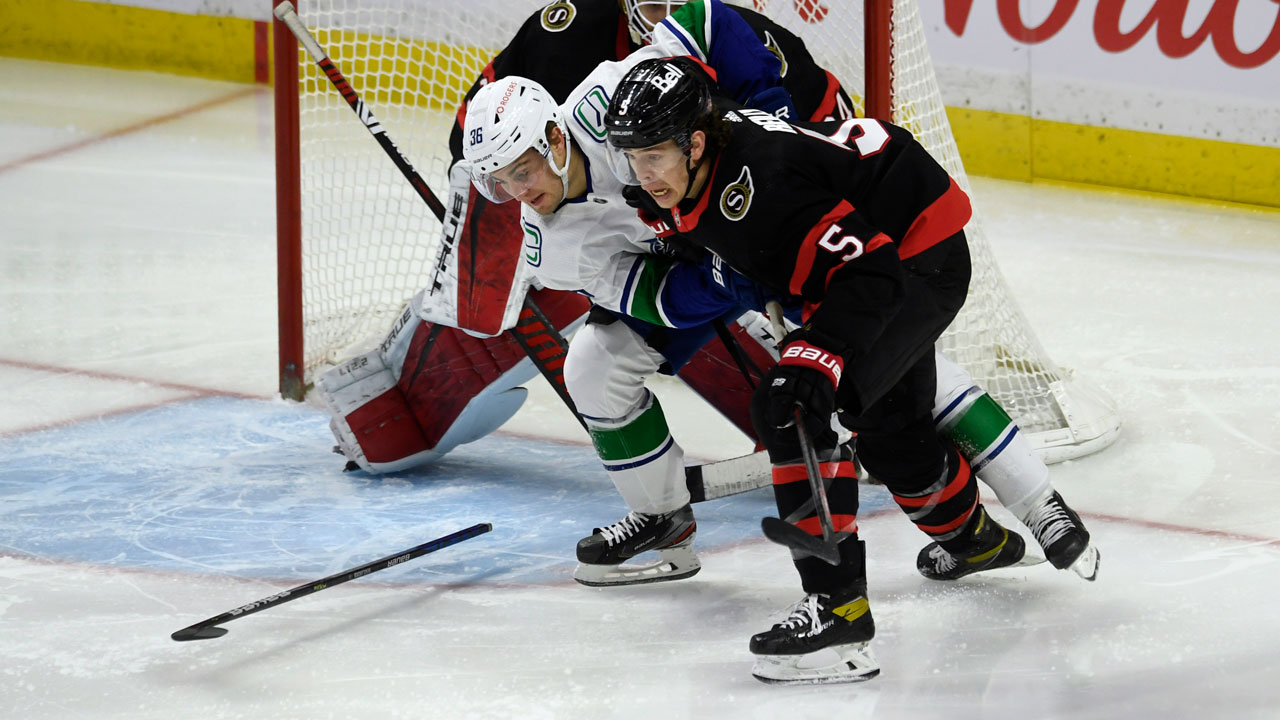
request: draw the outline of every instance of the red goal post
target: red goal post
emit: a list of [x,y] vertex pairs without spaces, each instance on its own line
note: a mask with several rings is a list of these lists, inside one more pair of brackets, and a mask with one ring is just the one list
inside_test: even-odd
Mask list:
[[[282,25],[276,22],[274,37],[281,394],[300,400],[318,373],[379,341],[406,300],[426,283],[441,226]],[[482,68],[540,6],[563,15],[583,0],[297,0],[297,13],[387,128],[401,150],[439,196],[444,194],[449,159],[448,136],[460,101]],[[1033,445],[1050,461],[1077,457],[1109,445],[1118,433],[1120,419],[1109,398],[1052,362],[1016,304],[998,268],[981,223],[981,198],[975,198],[975,218],[967,228],[974,268],[969,301],[939,346],[1015,417]],[[929,54],[916,0],[732,0],[760,11],[804,39],[814,57],[841,80],[862,114],[889,120],[910,129],[966,191],[972,192],[949,126]]]

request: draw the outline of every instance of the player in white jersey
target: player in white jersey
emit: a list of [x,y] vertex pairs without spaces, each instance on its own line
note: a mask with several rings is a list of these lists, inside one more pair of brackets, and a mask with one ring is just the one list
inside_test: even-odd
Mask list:
[[[670,266],[671,261],[653,253],[654,234],[622,199],[622,187],[605,144],[603,118],[611,90],[630,67],[644,59],[670,54],[650,46],[619,62],[601,64],[559,108],[541,85],[515,75],[490,84],[471,100],[465,125],[464,149],[477,188],[492,202],[520,199],[527,269],[535,283],[547,288],[578,291],[588,296],[597,308],[571,341],[565,368],[566,386],[586,424],[605,467],[631,512],[618,523],[599,529],[579,543],[576,580],[592,586],[680,579],[696,573],[701,568],[691,546],[696,528],[684,479],[683,452],[670,433],[658,399],[643,386],[646,378],[664,367],[674,370],[713,335],[712,318],[686,314],[683,306],[662,309],[676,314],[662,344],[647,331],[657,326],[633,321],[662,296],[643,283],[649,265]],[[657,550],[662,558],[648,565],[627,566],[622,563],[647,550]],[[741,308],[715,316],[731,323],[744,312]]]

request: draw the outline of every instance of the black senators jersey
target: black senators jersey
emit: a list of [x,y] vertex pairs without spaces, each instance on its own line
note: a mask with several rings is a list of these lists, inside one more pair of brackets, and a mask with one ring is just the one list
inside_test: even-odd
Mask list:
[[639,196],[646,213],[661,220],[652,224],[660,234],[676,234],[715,253],[733,269],[778,295],[805,302],[807,325],[833,341],[827,349],[856,355],[870,345],[900,304],[904,290],[902,262],[958,234],[972,215],[968,197],[906,129],[867,118],[792,126],[760,111],[740,109],[721,113],[732,133],[726,148],[703,162],[711,163],[708,179],[699,194],[670,211],[660,210],[645,193]]
[[[511,41],[484,69],[467,94],[463,106],[458,110],[450,140],[450,150],[455,161],[462,157],[461,126],[466,114],[466,104],[484,84],[509,75],[519,75],[537,81],[559,102],[565,102],[570,92],[602,62],[622,60],[638,48],[630,40],[626,18],[616,0],[560,0],[546,5],[527,19]],[[849,99],[834,76],[816,64],[800,38],[755,11],[728,5],[748,23],[762,42],[781,62],[781,78],[801,119],[816,120],[848,118],[853,116]]]

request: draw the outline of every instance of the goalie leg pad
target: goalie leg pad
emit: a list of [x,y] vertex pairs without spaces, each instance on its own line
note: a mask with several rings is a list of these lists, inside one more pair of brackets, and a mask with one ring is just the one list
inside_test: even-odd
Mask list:
[[[391,333],[377,349],[352,359],[322,375],[316,386],[332,415],[331,426],[343,454],[367,472],[395,472],[436,460],[458,445],[477,440],[506,422],[519,409],[528,391],[518,386],[538,373],[511,334],[479,339],[459,330],[423,321],[417,312],[421,294],[401,313]],[[570,293],[547,294],[545,290],[539,301],[556,328],[567,328],[586,313],[586,300]]]
[[354,358],[322,375],[315,386],[331,413],[330,427],[344,455],[368,472],[391,472],[408,468],[430,459],[431,450],[390,369],[384,363],[379,349]]

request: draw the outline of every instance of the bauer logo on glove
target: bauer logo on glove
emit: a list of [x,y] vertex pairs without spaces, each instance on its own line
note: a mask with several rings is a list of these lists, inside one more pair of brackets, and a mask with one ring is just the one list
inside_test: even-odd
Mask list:
[[830,377],[834,385],[838,385],[843,367],[843,360],[839,357],[822,349],[808,344],[799,340],[788,345],[782,354],[781,365],[802,365],[825,371]]

